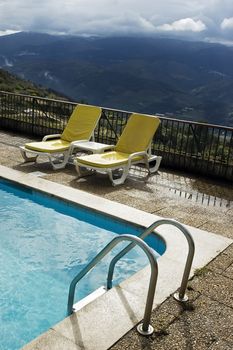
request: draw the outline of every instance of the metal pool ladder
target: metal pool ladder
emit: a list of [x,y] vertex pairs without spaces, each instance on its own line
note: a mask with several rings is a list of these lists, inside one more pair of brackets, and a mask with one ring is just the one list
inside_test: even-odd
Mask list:
[[[122,241],[132,241],[134,246],[137,245],[145,252],[150,262],[151,268],[151,273],[149,286],[146,304],[143,322],[141,326],[140,324],[138,330],[141,334],[148,335],[153,333],[153,327],[149,324],[153,303],[158,273],[158,267],[156,258],[155,254],[151,248],[140,238],[136,236],[130,235],[121,235],[116,237],[106,245],[106,247],[98,254],[96,256],[72,281],[70,285],[69,292],[67,312],[69,316],[73,311],[74,296],[75,290],[76,285],[80,280],[83,277],[111,250],[115,246]],[[113,284],[108,281],[107,285]]]
[[154,330],[150,323],[152,309],[158,274],[158,264],[153,250],[143,241],[148,235],[153,234],[160,235],[154,231],[157,227],[166,224],[176,226],[185,236],[188,242],[189,250],[181,283],[181,286],[178,292],[173,295],[175,299],[180,302],[185,302],[189,299],[185,293],[187,285],[195,250],[194,242],[192,237],[188,230],[181,224],[175,220],[167,219],[162,219],[156,221],[145,230],[139,237],[132,235],[121,235],[116,237],[105,246],[96,256],[72,281],[70,285],[69,290],[67,310],[67,314],[70,315],[73,313],[74,296],[77,283],[111,250],[119,243],[123,241],[131,241],[131,243],[127,246],[114,257],[110,263],[108,272],[107,283],[107,290],[111,289],[114,270],[116,263],[120,259],[133,248],[137,245],[146,253],[151,266],[151,273],[147,297],[143,321],[137,327],[138,332],[142,335],[151,335]]

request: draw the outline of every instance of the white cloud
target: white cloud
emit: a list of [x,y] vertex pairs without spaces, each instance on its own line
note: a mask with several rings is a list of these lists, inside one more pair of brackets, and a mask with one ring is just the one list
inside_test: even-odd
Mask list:
[[232,0],[165,0],[161,1],[149,0],[42,0],[0,0],[0,32],[4,34],[7,31],[32,31],[52,33],[60,33],[84,35],[121,35],[140,34],[153,35],[159,31],[171,35],[184,35],[204,39],[204,35],[209,38],[218,36],[229,40],[229,30],[222,30],[231,28],[231,23],[233,16],[233,11]]
[[233,29],[233,17],[229,18],[224,18],[224,19],[221,24],[221,27],[223,30],[228,29]]
[[0,36],[3,36],[13,34],[19,32],[19,31],[12,30],[6,29],[7,30],[3,30],[1,31],[0,29]]
[[233,40],[229,40],[222,38],[216,37],[218,38],[213,37],[209,38],[210,37],[206,37],[204,40],[205,42],[212,43],[217,43],[227,46],[233,47]]
[[200,32],[206,29],[206,25],[200,20],[198,20],[196,21],[190,18],[185,18],[172,22],[174,23],[168,24],[164,24],[157,27],[158,30],[165,31],[178,31],[182,32],[187,31],[196,32]]

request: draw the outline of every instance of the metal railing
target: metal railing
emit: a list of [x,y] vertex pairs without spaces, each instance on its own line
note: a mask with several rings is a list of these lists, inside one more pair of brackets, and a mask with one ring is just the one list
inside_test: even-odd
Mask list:
[[[233,180],[233,128],[189,121],[168,118],[160,116],[161,124],[155,135],[152,145],[152,152],[163,157],[162,165],[166,167],[170,167],[174,169],[179,169],[224,179]],[[0,127],[5,129],[27,133],[31,135],[40,136],[53,133],[58,133],[63,130],[76,103],[65,101],[42,98],[34,96],[20,95],[7,92],[0,92]],[[103,107],[103,113],[95,133],[96,140],[103,143],[112,144],[116,142],[124,127],[131,112],[127,111],[122,111]]]
[[143,240],[136,236],[130,235],[122,235],[116,237],[105,246],[96,256],[72,281],[70,285],[69,292],[67,310],[68,315],[71,315],[73,311],[75,289],[78,282],[100,261],[118,244],[123,241],[130,241],[134,242],[134,246],[137,245],[144,251],[148,258],[150,263],[151,269],[151,273],[148,292],[147,297],[143,321],[137,328],[139,333],[143,335],[149,335],[153,333],[153,328],[150,324],[150,321],[153,304],[154,296],[156,287],[158,272],[158,267],[156,257],[153,251]]

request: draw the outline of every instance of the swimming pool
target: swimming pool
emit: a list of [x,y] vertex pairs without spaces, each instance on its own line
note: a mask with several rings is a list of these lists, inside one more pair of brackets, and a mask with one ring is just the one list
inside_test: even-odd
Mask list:
[[[72,279],[115,235],[124,233],[139,234],[144,228],[118,220],[73,204],[56,199],[26,187],[19,186],[5,180],[0,180],[0,214],[1,236],[0,261],[1,270],[0,285],[0,311],[1,325],[0,332],[1,342],[0,349],[16,350],[66,316],[67,297],[69,285]],[[78,285],[76,299],[79,300],[100,286],[106,283],[106,274],[108,263],[116,252],[123,248],[124,244],[116,249],[83,280]],[[118,263],[114,276],[114,282],[118,283],[149,263],[140,249],[136,248]],[[165,243],[159,238],[150,238],[148,243],[157,251],[158,255],[163,253],[165,249]]]

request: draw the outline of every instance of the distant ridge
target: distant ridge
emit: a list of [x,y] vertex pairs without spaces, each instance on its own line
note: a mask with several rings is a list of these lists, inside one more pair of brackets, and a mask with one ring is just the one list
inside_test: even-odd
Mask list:
[[92,37],[88,38],[69,36],[58,36],[36,33],[18,33],[11,35],[0,37],[0,67],[25,79],[54,90],[69,97],[73,101],[86,101],[91,104],[146,113],[158,113],[182,119],[188,119],[224,125],[233,126],[233,48],[223,45],[163,38],[115,37],[110,38]]

